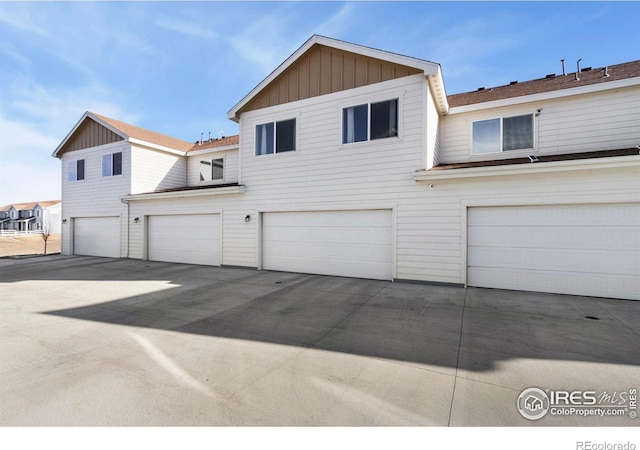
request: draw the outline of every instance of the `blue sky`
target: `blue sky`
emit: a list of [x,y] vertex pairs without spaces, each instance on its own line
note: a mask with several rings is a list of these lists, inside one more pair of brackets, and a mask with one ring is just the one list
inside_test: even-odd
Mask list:
[[596,67],[640,59],[640,3],[629,2],[246,2],[0,2],[0,169],[3,181],[0,187],[0,204],[60,198],[60,162],[49,156],[87,109],[192,142],[202,134],[237,134],[237,125],[227,119],[226,112],[314,33],[441,63],[448,94],[531,79],[561,71],[560,58],[566,58],[568,70],[574,70],[576,60],[582,57],[582,67]]

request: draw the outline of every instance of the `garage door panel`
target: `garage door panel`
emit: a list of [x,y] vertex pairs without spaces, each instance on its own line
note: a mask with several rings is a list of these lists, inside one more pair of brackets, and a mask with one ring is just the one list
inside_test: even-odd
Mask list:
[[120,217],[84,217],[84,218],[74,218],[74,239],[73,243],[74,247],[74,254],[81,255],[107,257],[120,257]]
[[478,246],[493,247],[510,247],[515,244],[523,248],[538,248],[542,246],[549,248],[568,249],[582,249],[603,250],[612,249],[625,250],[628,246],[626,242],[640,239],[640,231],[637,227],[623,226],[604,226],[600,227],[590,226],[563,227],[553,226],[529,226],[525,227],[501,226],[469,226],[468,241]]
[[640,222],[640,212],[636,210],[620,208],[617,204],[606,205],[598,204],[598,214],[593,214],[590,210],[590,205],[533,206],[529,207],[493,207],[471,208],[468,213],[469,222],[479,226],[485,225],[494,226],[504,224],[510,224],[514,226],[582,226],[608,226],[612,224],[636,223]]
[[523,272],[519,270],[480,268],[476,268],[473,272],[469,271],[468,282],[469,286],[543,292],[629,299],[638,299],[638,292],[640,292],[640,282],[636,276],[625,276],[609,275],[610,284],[615,286],[615,290],[601,283],[601,280],[596,277],[585,277],[582,273],[549,271],[529,271]]
[[604,275],[609,274],[636,275],[640,267],[640,257],[634,251],[622,251],[590,250],[591,258],[584,258],[583,252],[579,250],[566,250],[531,248],[509,248],[473,247],[468,250],[468,261],[469,267],[476,267],[513,269],[579,272]]
[[392,259],[391,210],[367,210],[365,211],[333,211],[309,212],[263,213],[263,237],[262,241],[263,267],[268,270],[276,270],[381,279],[392,279]]
[[470,208],[468,212],[467,256],[468,262],[467,283],[471,286],[526,290],[635,299],[640,299],[640,203],[603,205],[597,204],[536,206],[530,207]]
[[208,265],[220,265],[221,245],[221,231],[220,216],[216,214],[205,214],[201,215],[181,215],[149,216],[148,221],[148,260],[182,263]]

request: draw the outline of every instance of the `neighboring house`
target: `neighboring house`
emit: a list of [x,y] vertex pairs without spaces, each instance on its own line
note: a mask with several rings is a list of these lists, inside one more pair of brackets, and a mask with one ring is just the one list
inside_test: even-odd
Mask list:
[[5,230],[13,230],[26,232],[33,231],[42,231],[47,230],[52,234],[61,234],[61,200],[55,200],[53,201],[47,201],[13,204],[4,206],[0,208],[0,229]]
[[229,118],[239,123],[239,136],[192,144],[87,112],[53,153],[62,160],[63,224],[62,253],[132,258],[344,276],[640,299],[640,61],[447,96],[439,64],[318,36],[314,36],[229,111]]

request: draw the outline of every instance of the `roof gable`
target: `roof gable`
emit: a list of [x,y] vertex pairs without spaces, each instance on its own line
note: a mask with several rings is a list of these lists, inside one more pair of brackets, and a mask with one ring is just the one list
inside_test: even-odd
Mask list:
[[345,90],[420,73],[426,76],[440,76],[440,69],[438,64],[423,60],[345,42],[320,36],[314,35],[227,113],[229,118],[237,121],[243,112]]
[[133,142],[138,141],[142,143],[150,144],[171,150],[187,152],[194,144],[179,139],[123,122],[90,112],[86,112],[53,153],[53,157],[60,157],[65,152],[103,145],[121,141]]

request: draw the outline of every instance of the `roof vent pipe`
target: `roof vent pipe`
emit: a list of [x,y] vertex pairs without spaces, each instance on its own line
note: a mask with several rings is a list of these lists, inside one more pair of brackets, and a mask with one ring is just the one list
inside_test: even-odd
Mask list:
[[577,60],[577,69],[575,75],[575,81],[579,81],[580,80],[579,76],[580,68],[580,64],[581,58]]
[[603,77],[609,77],[608,68],[608,66],[605,66],[604,70],[604,74]]
[[562,67],[562,72],[563,76],[566,76],[565,65],[565,59],[561,59]]
[[203,142],[203,137],[204,133],[202,131],[200,139],[200,144],[204,143]]

